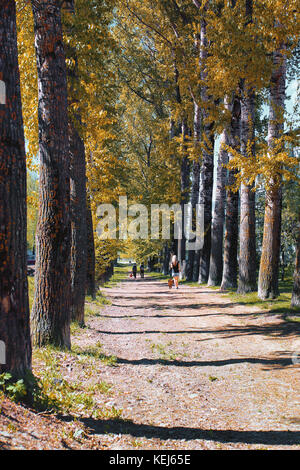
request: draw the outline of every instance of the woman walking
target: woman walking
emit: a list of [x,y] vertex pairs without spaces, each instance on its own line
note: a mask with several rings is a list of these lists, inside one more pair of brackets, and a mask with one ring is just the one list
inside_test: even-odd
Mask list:
[[174,280],[175,288],[178,289],[178,285],[180,269],[180,266],[176,255],[173,255],[172,258],[171,266],[172,272],[172,276]]

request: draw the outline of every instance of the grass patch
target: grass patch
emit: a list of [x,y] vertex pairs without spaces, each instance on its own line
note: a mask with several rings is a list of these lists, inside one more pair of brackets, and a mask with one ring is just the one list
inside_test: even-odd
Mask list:
[[32,307],[34,296],[34,277],[29,276],[27,277],[28,281],[28,288],[29,300],[30,312]]
[[210,374],[209,379],[209,381],[212,382],[216,381],[219,379],[215,376],[211,376]]
[[[99,406],[94,397],[100,394],[110,394],[113,386],[104,381],[85,384],[85,382],[77,381],[70,382],[64,378],[61,371],[61,367],[71,354],[78,354],[78,360],[83,353],[81,349],[76,347],[73,349],[79,349],[77,353],[73,350],[65,352],[49,346],[34,350],[34,356],[35,362],[38,362],[38,376],[36,379],[36,390],[34,398],[33,407],[40,411],[51,411],[57,413],[71,414],[73,417],[86,416],[95,418],[120,419],[122,411],[113,407]],[[95,367],[93,362],[90,366],[92,372],[91,376],[94,378]],[[95,346],[98,352],[97,359],[103,360],[99,351],[99,346]],[[91,355],[93,351],[84,351],[87,355]],[[89,365],[85,361],[85,371]],[[108,360],[107,355],[105,360]]]
[[234,302],[240,303],[239,304],[255,306],[269,313],[278,314],[291,317],[294,315],[300,314],[300,307],[291,307],[291,300],[293,283],[292,282],[292,277],[284,281],[279,282],[279,290],[280,294],[278,298],[274,299],[261,300],[258,296],[257,292],[255,292],[244,294],[238,294],[233,291],[223,295],[229,296]]
[[111,301],[104,295],[104,293],[99,290],[98,291],[96,296],[97,297],[93,299],[91,296],[86,296],[86,299],[85,299],[87,303],[98,306],[103,307],[106,305],[111,305]]
[[150,346],[151,349],[154,354],[157,353],[162,360],[165,361],[176,361],[178,355],[171,351],[167,351],[165,346],[161,344],[159,344],[151,343]]
[[72,322],[70,326],[71,335],[75,336],[81,333],[82,329],[86,328],[86,327],[81,325],[77,322]]
[[[277,299],[273,299],[261,300],[258,296],[257,292],[253,292],[245,294],[237,294],[236,290],[232,289],[227,290],[223,295],[230,298],[233,302],[244,305],[255,306],[262,309],[266,313],[270,313],[282,315],[287,321],[298,321],[300,320],[296,317],[300,315],[300,307],[290,307],[293,284],[293,280],[292,276],[288,276],[284,281],[279,281],[279,290],[280,294]],[[188,282],[185,280],[180,283],[190,286],[199,286],[199,284],[194,282]],[[219,290],[221,286],[208,286],[203,284],[206,288],[213,290]]]
[[300,323],[300,315],[298,316],[288,316],[284,319],[289,322],[293,322]]
[[114,273],[110,280],[103,284],[103,287],[107,288],[111,288],[116,286],[122,281],[127,278],[128,273],[131,271],[132,267],[131,265],[118,265],[114,267]]
[[72,347],[72,352],[77,355],[82,356],[86,356],[94,358],[99,360],[106,365],[113,367],[113,366],[117,366],[117,360],[116,356],[112,355],[107,355],[103,352],[102,348],[102,344],[98,341],[95,345],[86,347],[87,348],[82,348],[76,345]]

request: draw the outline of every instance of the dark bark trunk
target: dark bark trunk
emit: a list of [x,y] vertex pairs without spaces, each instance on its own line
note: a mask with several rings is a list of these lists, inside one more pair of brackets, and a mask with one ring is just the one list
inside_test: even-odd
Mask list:
[[[221,289],[224,290],[237,287],[237,262],[238,240],[238,210],[239,194],[228,190],[227,194],[225,228],[224,246],[223,265],[223,274],[222,278]],[[230,170],[228,180],[228,186],[234,182],[233,177],[234,173]]]
[[[270,183],[270,188],[266,192],[266,198],[262,252],[260,264],[258,294],[261,299],[276,298],[279,294],[278,283],[280,248],[281,222],[282,191],[281,190],[281,179],[280,175],[275,175]],[[286,59],[280,51],[275,51],[273,57],[273,69],[270,87],[270,110],[268,128],[268,144],[270,151],[270,158],[272,158],[272,153],[277,142],[277,139],[281,137],[283,132],[283,120],[285,93]]]
[[166,242],[164,246],[163,253],[163,273],[164,275],[168,275],[170,270],[170,257],[171,251],[169,246],[167,242]]
[[147,261],[147,266],[148,272],[152,272],[154,271],[155,259],[154,257],[149,257]]
[[[196,214],[196,206],[199,201],[199,193],[200,171],[201,160],[199,156],[192,164],[192,177],[191,198],[190,198],[192,210],[192,229],[195,230],[196,226],[195,222]],[[196,280],[198,279],[198,272],[194,277],[194,266],[196,253],[198,253],[198,260],[199,258],[199,252],[193,250],[189,250],[187,254],[186,277],[188,281]],[[194,100],[194,140],[195,146],[199,145],[201,134],[201,112],[200,108]]]
[[[239,194],[228,189],[226,199],[225,233],[224,240],[223,267],[223,274],[222,278],[221,289],[224,290],[237,287],[237,261],[238,239],[238,216]],[[228,103],[228,107],[231,111],[231,122],[226,134],[226,143],[235,149],[239,149],[240,131],[240,102],[238,98],[234,97],[231,104]],[[230,187],[235,181],[235,170],[229,170],[228,175],[228,181],[227,186]],[[229,161],[231,157],[229,153]]]
[[[70,202],[71,226],[71,319],[84,326],[84,311],[87,269],[87,239],[86,216],[86,170],[85,149],[83,141],[79,134],[79,130],[81,126],[80,110],[69,116],[69,136],[70,158]],[[78,74],[78,61],[75,47],[67,45],[66,50],[67,57],[72,59],[72,64],[67,69],[67,73],[69,84],[69,109],[73,109],[73,104],[79,104],[79,99],[77,95],[76,90],[79,81]],[[75,14],[74,1],[64,2],[63,8],[67,9],[70,13]]]
[[222,280],[223,266],[223,241],[225,217],[226,186],[227,170],[224,166],[228,161],[228,152],[222,147],[223,143],[226,144],[226,131],[223,131],[220,142],[220,149],[218,157],[217,179],[216,183],[215,204],[212,221],[212,237],[211,244],[210,267],[208,285],[213,286],[220,285]]
[[32,336],[34,343],[40,346],[49,343],[57,346],[70,348],[70,233],[70,186],[69,163],[67,88],[66,68],[62,32],[60,2],[56,0],[32,2],[34,20],[35,42],[37,61],[39,97],[39,144],[40,166],[40,205],[36,239],[37,254],[36,259],[35,294],[31,318],[32,324]]
[[263,239],[262,252],[260,263],[259,285],[258,294],[261,299],[271,298],[272,299],[278,297],[279,293],[278,283],[279,269],[280,245],[281,218],[282,192],[280,187],[274,187],[272,191],[267,191],[266,198]]
[[184,226],[184,205],[188,203],[190,182],[190,162],[187,155],[185,141],[186,137],[188,134],[188,129],[186,124],[184,120],[181,128],[183,143],[183,152],[181,164],[181,199],[182,223],[182,238],[178,240],[178,261],[180,262],[182,275],[183,276],[185,275],[184,270],[185,265],[186,249],[186,240]]
[[199,274],[198,283],[207,283],[209,274],[210,257],[211,247],[211,232],[212,210],[213,175],[214,141],[214,137],[210,128],[207,133],[204,128],[204,133],[209,141],[209,147],[206,147],[206,143],[204,144],[207,149],[203,149],[203,154],[201,167],[200,184],[200,199],[199,197],[200,204],[204,204],[204,240],[203,247],[200,252],[199,269]]
[[87,232],[87,265],[86,288],[86,294],[90,296],[94,299],[96,296],[95,270],[95,254],[94,237],[94,233],[92,215],[90,202],[89,195],[87,198],[86,220]]
[[[202,151],[202,159],[200,177],[200,193],[199,202],[204,205],[204,241],[202,249],[200,251],[198,283],[207,283],[209,275],[209,270],[211,246],[211,232],[212,210],[213,173],[214,163],[214,142],[213,123],[205,106],[208,105],[209,99],[206,86],[202,85],[201,96],[204,106],[202,111],[203,133],[203,137],[202,142],[203,146]],[[200,60],[202,69],[201,74],[201,78],[204,82],[206,78],[206,69],[207,47],[206,22],[203,18],[201,22],[200,45]]]
[[85,153],[84,144],[75,127],[71,124],[69,128],[70,158],[70,185],[71,223],[71,318],[80,324],[84,326],[84,315],[85,291],[87,272],[87,250],[86,197],[86,174]]
[[[256,277],[256,246],[255,223],[255,194],[253,191],[253,185],[242,184],[240,194],[240,221],[239,272],[238,293],[245,293],[257,290]],[[255,150],[254,135],[255,94],[253,90],[247,89],[245,83],[242,83],[241,88],[241,153],[244,157],[248,157],[248,150],[251,149],[252,156]]]
[[31,368],[31,351],[27,275],[26,213],[26,167],[25,152],[18,61],[15,0],[1,0],[0,5],[0,79],[5,85],[5,89],[0,106],[0,353],[0,372],[10,371],[15,378],[23,377]]
[[299,307],[300,305],[300,211],[299,213],[298,232],[298,236],[296,252],[296,258],[294,275],[294,279],[292,295],[291,304],[292,307]]

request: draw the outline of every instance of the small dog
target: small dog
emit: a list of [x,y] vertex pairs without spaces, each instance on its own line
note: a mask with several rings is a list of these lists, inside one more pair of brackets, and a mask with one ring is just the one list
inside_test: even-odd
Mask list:
[[169,279],[168,282],[169,289],[171,289],[174,284],[174,280],[173,279]]

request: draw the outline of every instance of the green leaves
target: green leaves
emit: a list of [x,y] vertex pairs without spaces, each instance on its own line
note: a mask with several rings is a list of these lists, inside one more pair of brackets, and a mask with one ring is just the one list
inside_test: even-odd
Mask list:
[[12,375],[9,373],[4,373],[0,375],[0,386],[5,394],[11,399],[14,401],[18,401],[25,397],[27,394],[27,389],[23,379],[18,380],[17,382],[13,382],[12,379]]

